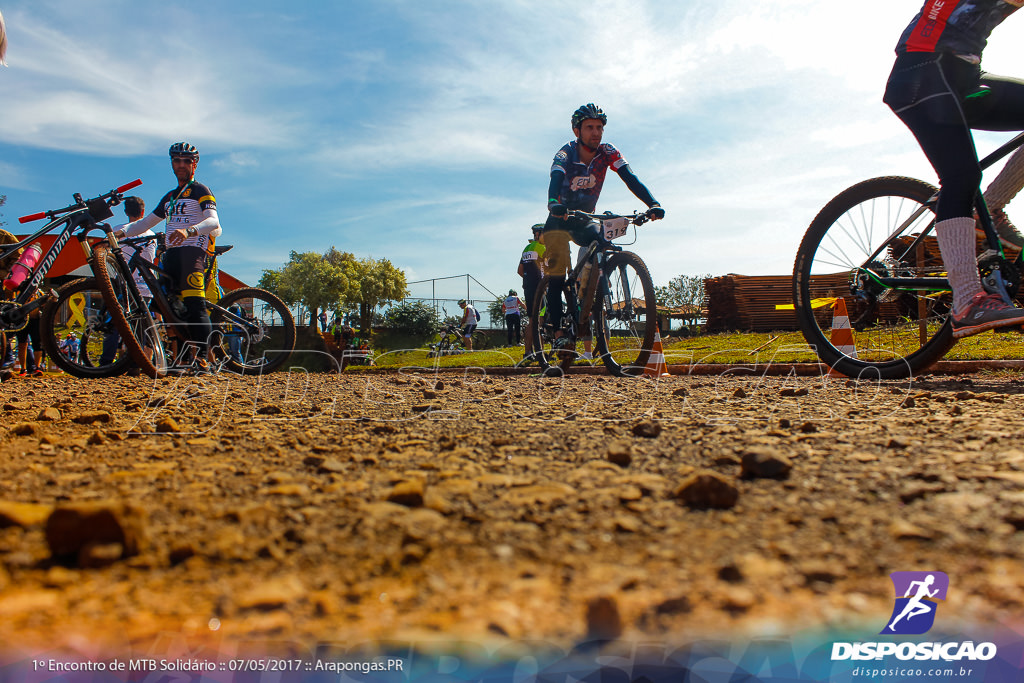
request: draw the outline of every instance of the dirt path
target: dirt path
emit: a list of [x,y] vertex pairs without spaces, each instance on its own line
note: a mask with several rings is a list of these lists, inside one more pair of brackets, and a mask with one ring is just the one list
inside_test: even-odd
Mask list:
[[233,377],[148,381],[143,378],[3,382],[3,435],[0,439],[0,641],[12,648],[141,652],[168,633],[196,641],[258,642],[289,651],[325,644],[425,640],[512,643],[531,639],[566,647],[589,638],[683,640],[719,634],[771,635],[821,626],[879,631],[892,608],[891,571],[944,570],[952,583],[942,616],[957,623],[1020,626],[1024,581],[1024,384],[1011,376],[872,385],[817,378],[673,377],[654,382],[582,376],[565,379],[408,374],[371,376],[276,375],[261,382]]

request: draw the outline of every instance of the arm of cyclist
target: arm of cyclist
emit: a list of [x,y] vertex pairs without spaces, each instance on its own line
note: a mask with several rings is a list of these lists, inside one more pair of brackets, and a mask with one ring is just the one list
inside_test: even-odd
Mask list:
[[648,189],[631,170],[627,163],[617,170],[617,172],[630,191],[650,209],[650,216],[653,221],[664,217],[665,211],[655,199]]
[[564,204],[560,203],[560,193],[565,176],[565,172],[560,169],[556,168],[552,170],[548,193],[548,209],[551,214],[555,216],[565,216],[567,212],[567,208]]
[[188,236],[205,235],[214,238],[220,236],[222,230],[216,209],[208,208],[203,210],[203,220],[190,228],[180,228],[169,233],[167,237],[169,246],[176,246],[185,240]]
[[162,219],[154,214],[150,213],[139,220],[125,224],[113,233],[119,239],[125,237],[132,237],[140,235],[154,227],[160,223]]

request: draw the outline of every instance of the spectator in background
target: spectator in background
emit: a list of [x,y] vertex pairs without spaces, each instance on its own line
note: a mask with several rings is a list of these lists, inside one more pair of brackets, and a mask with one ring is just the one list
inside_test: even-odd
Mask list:
[[521,344],[521,313],[520,300],[515,290],[510,289],[507,296],[504,300],[502,305],[506,328],[508,346],[517,345]]
[[463,316],[460,324],[462,329],[461,333],[466,350],[472,350],[472,335],[477,326],[478,320],[478,315],[474,306],[463,299],[458,301],[458,305],[463,309]]

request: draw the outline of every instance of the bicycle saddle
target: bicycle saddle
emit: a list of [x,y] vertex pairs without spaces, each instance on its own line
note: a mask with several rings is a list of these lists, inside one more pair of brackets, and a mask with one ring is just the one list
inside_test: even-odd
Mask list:
[[214,255],[217,256],[221,255],[232,249],[234,245],[217,245],[214,249]]

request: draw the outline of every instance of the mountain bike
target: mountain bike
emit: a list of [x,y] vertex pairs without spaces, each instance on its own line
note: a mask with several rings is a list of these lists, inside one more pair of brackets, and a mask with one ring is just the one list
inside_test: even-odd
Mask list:
[[577,341],[593,334],[596,352],[610,373],[616,376],[642,376],[652,351],[657,327],[657,309],[654,285],[645,264],[637,254],[623,250],[611,241],[628,235],[630,228],[642,225],[650,220],[650,212],[621,215],[611,213],[591,214],[580,211],[569,211],[567,217],[596,222],[600,228],[600,238],[590,244],[575,266],[567,275],[559,292],[563,305],[563,317],[557,325],[545,321],[549,285],[553,278],[545,275],[537,288],[533,303],[529,302],[531,333],[533,337],[534,358],[545,374],[560,374],[569,368],[579,355],[575,349]]
[[[209,344],[211,359],[216,366],[226,368],[240,374],[260,374],[278,369],[290,358],[296,342],[296,329],[292,313],[278,297],[263,289],[246,287],[227,292],[218,302],[206,301],[212,328]],[[183,370],[190,367],[194,359],[190,357],[194,346],[188,333],[184,304],[172,289],[172,278],[160,265],[147,261],[138,249],[126,263],[120,244],[115,244],[108,257],[125,266],[119,273],[128,273],[129,278],[138,275],[152,294],[152,308],[161,314],[159,327],[166,355],[175,360],[171,369]],[[216,247],[217,256],[228,251],[230,245]]]
[[[13,300],[0,302],[0,330],[9,332],[23,328],[31,312],[56,299],[60,295],[52,290],[44,296],[37,297],[41,282],[63,248],[73,236],[79,241],[94,275],[89,284],[104,302],[112,325],[133,331],[125,340],[126,353],[150,376],[159,377],[165,372],[166,362],[159,348],[150,342],[158,336],[154,321],[134,281],[116,282],[111,280],[112,267],[102,243],[90,244],[89,231],[103,229],[111,246],[116,244],[109,226],[100,222],[113,216],[112,207],[121,203],[125,192],[142,184],[142,180],[136,180],[92,199],[84,200],[80,194],[74,194],[75,203],[66,207],[21,217],[18,221],[23,224],[46,218],[50,221],[30,236],[15,244],[0,247],[1,259],[32,243],[44,234],[61,229],[53,244],[30,269]],[[109,369],[82,364],[82,376],[105,376]]]
[[[832,199],[816,216],[805,233],[795,259],[793,275],[793,301],[801,332],[822,362],[848,376],[893,379],[911,376],[941,359],[954,344],[949,317],[953,298],[934,231],[938,189],[927,182],[906,177],[880,177],[857,183]],[[979,246],[978,264],[983,287],[1011,302],[1021,286],[1022,255],[1005,253],[980,189],[975,204],[976,217],[984,236]],[[847,355],[831,342],[832,307],[840,298],[844,300],[855,339],[855,351]],[[981,168],[986,169],[1024,144],[1023,132],[980,161]]]

